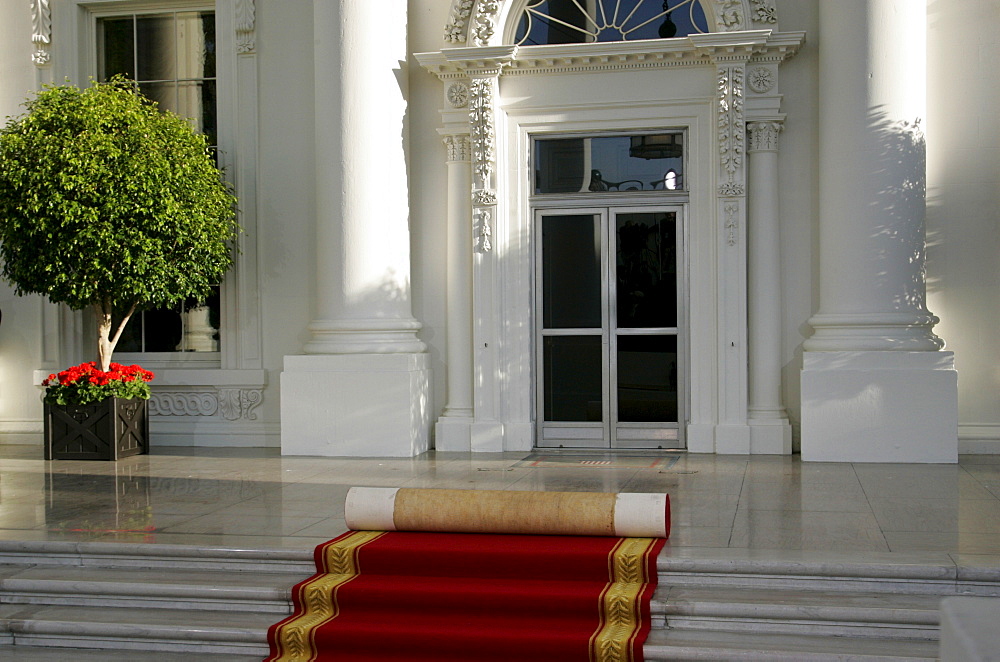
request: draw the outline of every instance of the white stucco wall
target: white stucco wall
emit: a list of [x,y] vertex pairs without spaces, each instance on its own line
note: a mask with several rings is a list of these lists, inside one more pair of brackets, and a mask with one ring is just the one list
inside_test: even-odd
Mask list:
[[[33,371],[42,367],[42,318],[43,306],[48,306],[39,296],[17,297],[9,285],[0,282],[0,308],[4,316],[0,328],[0,434],[5,433],[3,438],[12,441],[25,440],[24,433],[40,431],[42,408],[40,401],[40,390],[33,385]],[[21,115],[24,110],[21,105],[36,85],[35,68],[31,61],[33,46],[30,40],[32,27],[29,2],[10,2],[0,7],[0,118],[5,124],[8,117]]]
[[928,114],[926,131],[928,151],[927,281],[929,309],[942,319],[936,330],[954,353],[959,376],[960,452],[980,450],[1000,451],[1000,345],[996,341],[996,331],[1000,326],[1000,112],[1000,82],[994,68],[1000,53],[1000,38],[994,28],[1000,18],[1000,5],[991,0],[928,0]]

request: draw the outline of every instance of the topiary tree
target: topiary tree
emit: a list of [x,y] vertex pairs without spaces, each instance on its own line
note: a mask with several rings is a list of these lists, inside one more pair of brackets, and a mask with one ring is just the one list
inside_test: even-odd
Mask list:
[[205,139],[185,119],[161,110],[138,92],[133,82],[117,77],[106,83],[93,82],[83,90],[70,85],[48,86],[25,103],[26,115],[10,119],[0,133],[0,253],[3,263],[2,276],[15,286],[17,295],[37,293],[77,310],[92,307],[97,316],[99,357],[102,370],[108,371],[112,353],[128,320],[136,310],[176,304],[186,299],[205,299],[232,263],[232,244],[238,230],[234,195],[219,174]]

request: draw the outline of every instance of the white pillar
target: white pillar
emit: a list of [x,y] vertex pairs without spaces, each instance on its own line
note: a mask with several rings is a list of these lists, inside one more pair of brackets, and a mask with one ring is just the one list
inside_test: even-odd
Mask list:
[[778,135],[781,129],[781,120],[748,122],[749,147],[748,152],[748,286],[749,362],[749,421],[751,432],[750,453],[790,454],[792,449],[791,430],[782,401],[781,382],[781,341],[782,337],[781,276],[778,212]]
[[447,404],[435,427],[435,449],[450,451],[469,451],[471,447],[471,431],[473,422],[472,305],[472,259],[474,247],[471,222],[472,216],[470,138],[468,134],[445,134],[444,139],[448,153],[447,168],[448,175],[447,290]]
[[925,114],[925,78],[926,6],[912,0],[844,0],[820,4],[820,118],[819,165],[820,189],[819,241],[820,311],[810,321],[815,334],[805,342],[802,379],[802,455],[805,460],[935,462],[957,461],[957,380],[951,352],[937,352],[944,344],[931,330],[937,319],[926,309],[924,274],[925,150],[919,124]]
[[281,382],[283,454],[375,456],[411,456],[427,450],[429,438],[429,366],[424,344],[415,336],[421,325],[412,317],[410,304],[407,172],[405,155],[407,99],[401,62],[407,61],[407,9],[405,0],[371,2],[334,0],[313,3],[316,231],[315,310],[303,356],[287,356]]

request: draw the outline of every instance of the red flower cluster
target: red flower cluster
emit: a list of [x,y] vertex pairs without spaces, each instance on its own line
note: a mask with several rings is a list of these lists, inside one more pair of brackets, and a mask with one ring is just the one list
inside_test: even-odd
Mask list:
[[51,374],[42,382],[42,386],[78,384],[86,382],[99,386],[105,386],[112,382],[131,382],[140,380],[144,382],[150,382],[155,374],[136,365],[127,366],[116,363],[110,363],[110,370],[106,372],[99,369],[96,362],[87,362],[62,371],[57,374]]

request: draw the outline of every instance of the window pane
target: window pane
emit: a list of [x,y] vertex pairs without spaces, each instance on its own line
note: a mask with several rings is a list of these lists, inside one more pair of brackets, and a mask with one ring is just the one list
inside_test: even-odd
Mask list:
[[677,327],[676,214],[672,213],[638,213],[620,214],[616,216],[616,277],[617,323],[619,328]]
[[699,0],[677,0],[670,4],[656,0],[530,0],[521,17],[514,43],[525,45],[535,45],[626,41],[681,37],[708,32],[708,22]]
[[618,336],[618,421],[623,422],[678,422],[677,336]]
[[140,83],[139,87],[142,94],[151,100],[159,104],[160,110],[168,110],[172,112],[178,112],[177,87],[173,82],[161,82],[159,83]]
[[180,313],[167,309],[158,309],[143,312],[144,330],[144,351],[151,352],[171,352],[176,351],[182,337],[182,323]]
[[172,15],[161,15],[145,16],[141,15],[136,18],[137,63],[137,79],[141,81],[172,80],[176,78],[177,43],[175,41],[175,27]]
[[135,74],[134,59],[134,32],[133,17],[123,18],[101,19],[98,23],[98,38],[101,45],[101,55],[98,75],[101,80],[107,80],[117,74],[121,74],[133,80]]
[[587,138],[570,138],[540,139],[535,141],[536,194],[624,192],[683,189],[683,161],[684,137],[681,131],[659,133]]
[[[195,12],[184,12],[176,14],[177,26],[177,57],[178,61],[177,78],[182,79],[214,77],[214,20],[212,21],[211,32],[206,34],[205,14]],[[207,72],[210,67],[211,73]]]
[[602,422],[602,347],[601,336],[549,336],[544,338],[544,421],[583,421]]
[[546,329],[565,328],[598,328],[602,327],[601,294],[600,216],[588,215],[573,215],[547,216],[542,218],[542,233],[543,324]]

